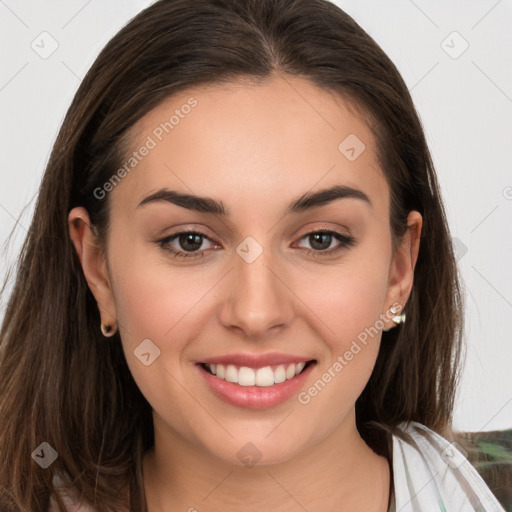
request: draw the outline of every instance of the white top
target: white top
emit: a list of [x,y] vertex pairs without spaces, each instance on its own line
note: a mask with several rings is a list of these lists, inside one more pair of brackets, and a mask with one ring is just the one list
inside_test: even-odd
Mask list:
[[[436,433],[420,423],[411,422],[408,427],[403,422],[397,428],[412,437],[411,443],[393,434],[393,472],[394,494],[389,512],[506,512],[476,470],[468,461],[457,447],[456,443],[452,444]],[[81,504],[67,496],[63,496],[68,512],[96,512],[89,506]],[[48,512],[59,512],[52,495]],[[56,474],[53,481],[58,485],[60,479]]]
[[412,445],[393,434],[393,472],[395,496],[389,511],[410,512],[505,512],[505,510],[490,490],[482,478],[458,448],[457,443],[451,443],[422,424],[412,421],[407,429],[405,422],[397,427],[413,437]]

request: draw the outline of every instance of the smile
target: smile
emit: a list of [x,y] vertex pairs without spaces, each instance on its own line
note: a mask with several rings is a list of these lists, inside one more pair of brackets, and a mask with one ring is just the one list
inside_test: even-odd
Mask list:
[[220,379],[246,387],[250,386],[267,387],[282,383],[293,378],[301,373],[306,367],[315,361],[303,361],[305,362],[267,366],[259,368],[253,368],[245,366],[238,366],[231,364],[226,365],[222,364],[211,364],[201,363],[204,370]]
[[195,366],[206,384],[207,389],[223,401],[233,406],[252,409],[268,409],[285,403],[298,393],[305,384],[316,365],[317,361],[299,357],[276,354],[261,356],[243,354],[233,355],[214,358],[203,362],[197,362]]

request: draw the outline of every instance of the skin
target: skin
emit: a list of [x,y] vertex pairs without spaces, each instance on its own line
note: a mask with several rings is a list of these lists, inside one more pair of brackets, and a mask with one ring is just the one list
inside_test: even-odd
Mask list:
[[[408,228],[398,249],[392,250],[389,217],[389,188],[377,162],[374,138],[364,123],[341,99],[298,77],[277,77],[257,86],[241,83],[192,89],[168,99],[138,122],[132,130],[133,150],[139,148],[155,128],[193,95],[199,103],[110,193],[111,223],[105,254],[95,241],[86,210],[78,206],[69,213],[69,229],[88,284],[97,301],[103,322],[118,328],[132,376],[153,409],[155,445],[144,457],[144,484],[150,511],[197,510],[219,511],[279,509],[283,511],[344,509],[354,511],[387,511],[390,477],[387,460],[373,452],[360,437],[355,423],[355,402],[371,376],[381,341],[380,331],[306,406],[298,402],[296,395],[280,405],[264,410],[252,410],[227,404],[212,393],[199,376],[194,361],[237,352],[257,353],[282,352],[318,360],[303,389],[307,390],[349,347],[361,331],[373,325],[396,301],[404,307],[411,291],[423,218],[417,211],[409,213]],[[217,199],[232,212],[228,218],[195,212],[164,201],[136,208],[141,200],[162,187]],[[355,198],[344,198],[306,212],[282,217],[287,204],[304,194],[337,184],[349,186],[366,192],[373,206]],[[185,228],[198,228],[206,234],[202,244],[203,258],[175,259],[154,241],[181,232]],[[327,256],[307,254],[340,245],[335,237],[321,246],[305,234],[325,228],[352,235],[358,243]],[[340,142],[353,132],[367,147],[357,159],[351,162],[337,149]],[[160,357],[147,367],[134,356],[135,348],[148,337],[161,349]],[[263,253],[250,265],[236,253],[236,247],[249,235],[261,245]],[[252,442],[263,456],[257,465],[246,468],[236,454],[247,442]],[[187,250],[176,238],[171,245],[175,250]],[[385,327],[396,327],[387,315]]]

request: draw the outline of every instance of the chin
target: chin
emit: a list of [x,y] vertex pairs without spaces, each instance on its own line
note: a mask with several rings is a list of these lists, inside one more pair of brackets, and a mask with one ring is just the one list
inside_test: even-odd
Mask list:
[[[281,438],[270,439],[265,432],[258,436],[237,436],[228,443],[222,445],[210,446],[207,445],[203,448],[227,464],[236,466],[249,468],[275,465],[285,463],[297,456],[301,451],[298,441],[295,441],[288,436],[288,442],[286,445]],[[245,441],[239,441],[245,437]]]

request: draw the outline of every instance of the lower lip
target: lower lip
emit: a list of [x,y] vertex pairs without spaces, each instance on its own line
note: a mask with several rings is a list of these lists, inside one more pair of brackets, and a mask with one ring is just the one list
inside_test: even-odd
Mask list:
[[226,402],[235,406],[256,409],[262,409],[274,407],[285,402],[298,391],[304,385],[305,381],[315,365],[313,362],[298,375],[281,383],[266,387],[254,386],[241,386],[235,383],[228,382],[213,375],[206,371],[201,365],[197,365],[200,372],[203,376],[211,390],[219,397]]

